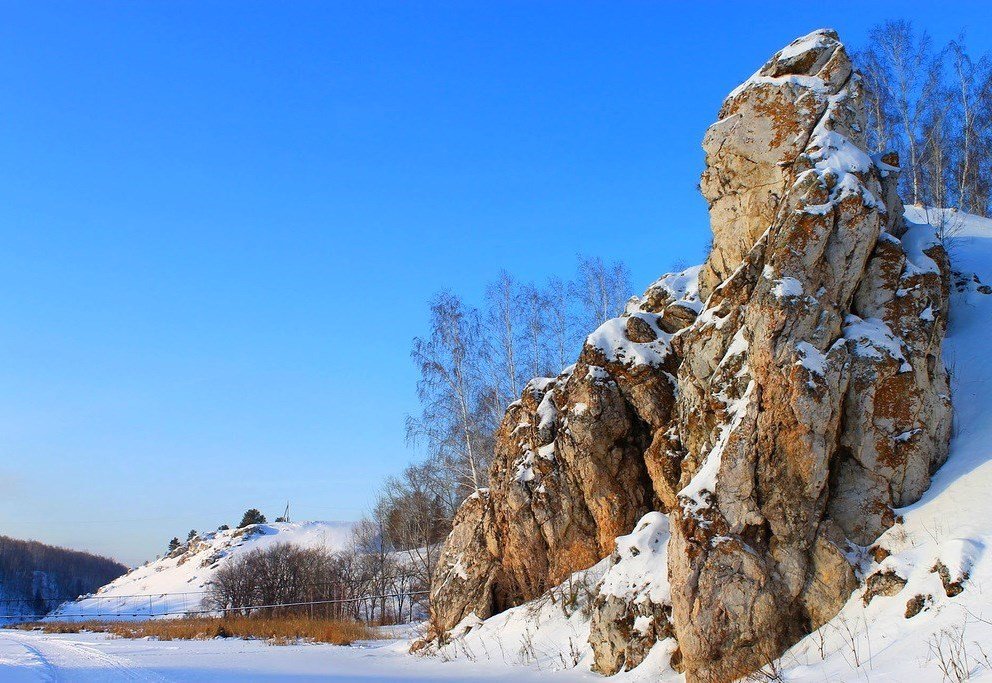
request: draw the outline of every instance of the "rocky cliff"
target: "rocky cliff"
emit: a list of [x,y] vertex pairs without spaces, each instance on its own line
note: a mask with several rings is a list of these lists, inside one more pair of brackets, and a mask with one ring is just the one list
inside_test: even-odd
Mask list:
[[872,158],[865,150],[860,80],[835,32],[822,30],[799,39],[780,51],[728,97],[703,142],[707,163],[700,187],[709,204],[714,246],[704,266],[664,277],[588,337],[576,364],[557,377],[534,379],[508,410],[498,434],[490,487],[465,501],[447,541],[432,586],[433,628],[438,639],[469,617],[482,619],[537,597],[572,573],[608,557],[606,571],[594,592],[591,636],[596,668],[606,674],[637,666],[654,641],[674,637],[678,648],[671,662],[692,681],[730,681],[754,670],[836,614],[860,582],[856,558],[896,520],[891,509],[917,500],[946,456],[951,416],[948,382],[941,358],[950,276],[946,253],[931,234],[906,228],[896,190],[897,158]]

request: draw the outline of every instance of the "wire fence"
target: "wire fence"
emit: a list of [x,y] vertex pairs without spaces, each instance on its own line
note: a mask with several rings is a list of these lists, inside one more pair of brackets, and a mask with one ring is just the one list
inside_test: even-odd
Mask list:
[[377,614],[380,624],[391,618],[400,624],[405,616],[411,621],[419,609],[426,610],[425,598],[430,592],[426,590],[412,590],[374,595],[361,595],[353,597],[231,606],[206,606],[204,600],[210,591],[102,596],[94,595],[64,600],[57,598],[0,598],[0,620],[11,622],[27,622],[44,620],[79,621],[98,619],[127,619],[211,616],[222,617],[231,615],[250,616],[260,613],[300,616],[315,618],[351,618],[361,621],[374,621]]

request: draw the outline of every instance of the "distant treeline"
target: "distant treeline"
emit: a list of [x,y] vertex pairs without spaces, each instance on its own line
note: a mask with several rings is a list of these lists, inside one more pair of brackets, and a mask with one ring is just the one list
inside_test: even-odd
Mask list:
[[262,617],[307,617],[311,619],[352,620],[383,624],[404,623],[424,614],[430,577],[422,563],[425,552],[398,553],[390,551],[377,535],[374,527],[361,525],[356,529],[353,546],[334,552],[321,548],[307,548],[282,543],[236,555],[221,566],[209,583],[209,593],[203,604],[207,609],[223,611],[226,616]]
[[25,541],[0,535],[0,616],[47,613],[61,602],[93,591],[127,572],[129,568],[114,560],[92,554],[44,544],[34,541]]

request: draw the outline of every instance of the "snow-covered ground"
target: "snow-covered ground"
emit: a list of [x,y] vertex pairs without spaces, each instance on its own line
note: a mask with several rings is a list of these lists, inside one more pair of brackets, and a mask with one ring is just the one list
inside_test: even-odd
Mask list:
[[332,552],[345,549],[351,541],[352,522],[307,522],[262,524],[239,529],[210,532],[197,537],[189,544],[170,554],[133,570],[102,588],[94,594],[62,606],[50,615],[49,620],[102,619],[145,619],[150,617],[175,616],[202,609],[202,601],[209,581],[224,563],[243,553],[284,543],[305,547],[323,547]]
[[[326,645],[269,645],[264,642],[232,639],[199,641],[159,641],[112,639],[103,634],[80,634],[58,635],[0,629],[0,681],[11,683],[44,681],[102,683],[121,681],[241,683],[249,682],[324,681],[336,683],[384,683],[396,681],[433,681],[455,683],[505,680],[510,676],[518,683],[536,683],[547,678],[547,672],[518,667],[510,669],[501,663],[461,660],[447,662],[434,658],[421,658],[406,654],[406,642],[380,641],[349,647]],[[573,672],[561,672],[553,678],[560,681],[577,680]],[[598,678],[588,672],[583,678]]]

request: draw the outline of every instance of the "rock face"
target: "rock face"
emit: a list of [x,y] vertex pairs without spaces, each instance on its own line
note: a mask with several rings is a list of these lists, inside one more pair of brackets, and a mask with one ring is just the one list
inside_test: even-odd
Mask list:
[[678,288],[692,280],[692,275],[664,278],[652,286],[653,304],[648,308],[634,304],[629,315],[608,321],[589,337],[577,363],[557,377],[531,380],[518,400],[510,406],[498,432],[490,488],[469,498],[457,515],[452,533],[445,545],[432,586],[432,608],[436,629],[447,632],[472,612],[481,619],[536,597],[574,572],[589,567],[613,551],[616,537],[630,531],[644,514],[657,507],[644,455],[655,433],[668,427],[675,400],[676,357],[671,353],[671,333],[693,318],[699,305],[694,293]]
[[[865,152],[860,82],[835,34],[818,31],[785,48],[729,98],[706,136],[707,166],[704,193],[713,208],[715,245],[706,270],[720,280],[698,321],[679,338],[679,397],[675,418],[681,468],[677,505],[673,509],[669,562],[675,628],[690,680],[729,680],[755,668],[836,614],[858,581],[844,554],[848,541],[866,546],[894,521],[890,506],[917,500],[946,454],[950,414],[947,378],[939,354],[946,322],[948,269],[943,248],[901,233],[901,206],[889,190],[893,167],[874,162]],[[774,212],[766,212],[768,166],[776,166]],[[744,250],[729,231],[741,228],[751,244]],[[762,219],[767,229],[756,237]]]
[[656,568],[640,591],[613,591],[605,578],[595,605],[591,638],[598,670],[608,674],[637,665],[655,640],[675,636],[688,681],[730,681],[751,672],[836,614],[860,581],[847,556],[854,546],[869,546],[894,520],[892,508],[918,500],[947,453],[952,406],[940,351],[947,320],[949,267],[943,247],[918,227],[906,228],[896,190],[897,159],[872,159],[865,151],[861,83],[834,31],[814,32],[788,45],[728,97],[704,141],[707,165],[701,187],[710,207],[714,246],[705,266],[661,279],[629,304],[626,314],[601,326],[587,340],[577,364],[556,378],[534,380],[508,411],[498,436],[490,489],[466,501],[444,550],[433,585],[434,624],[440,635],[471,614],[481,618],[535,597],[573,572],[614,553],[614,569],[630,564],[650,543],[638,533],[665,543],[667,571]]

